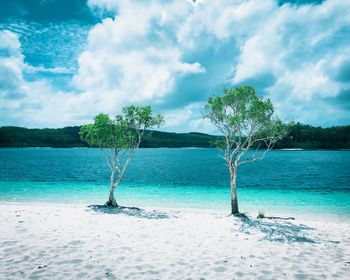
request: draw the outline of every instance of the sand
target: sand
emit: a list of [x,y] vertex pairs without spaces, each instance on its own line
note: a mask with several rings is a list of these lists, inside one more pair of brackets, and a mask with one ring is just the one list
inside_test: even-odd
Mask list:
[[0,206],[0,279],[350,279],[350,248],[349,221],[296,220],[292,221],[260,221],[253,219],[247,222],[235,218],[200,210],[186,210],[146,211],[135,215],[125,213],[113,214],[98,212],[82,206],[34,205],[7,204]]

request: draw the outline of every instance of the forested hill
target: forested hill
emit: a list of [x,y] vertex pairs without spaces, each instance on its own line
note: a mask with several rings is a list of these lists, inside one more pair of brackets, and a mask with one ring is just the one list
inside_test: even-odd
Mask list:
[[305,125],[298,123],[290,128],[289,135],[275,145],[275,148],[279,149],[282,148],[291,148],[314,149],[350,149],[350,125],[344,126],[336,126],[327,128],[315,127],[309,125]]
[[[79,132],[80,128],[79,126],[54,129],[44,128],[46,129],[30,129],[19,127],[9,127],[0,127],[0,147],[81,147],[88,146],[79,137]],[[155,131],[147,131],[145,136],[141,144],[141,147],[210,147],[212,143],[217,137],[201,133],[174,133]]]
[[[54,129],[30,129],[19,127],[0,127],[0,147],[83,147],[87,145],[79,139],[79,126]],[[325,128],[315,127],[298,123],[292,127],[288,136],[276,145],[277,149],[286,148],[321,149],[350,149],[350,126],[344,126]],[[194,132],[188,133],[173,133],[156,131],[152,131],[152,133],[148,132],[141,145],[143,147],[211,147],[217,136]]]

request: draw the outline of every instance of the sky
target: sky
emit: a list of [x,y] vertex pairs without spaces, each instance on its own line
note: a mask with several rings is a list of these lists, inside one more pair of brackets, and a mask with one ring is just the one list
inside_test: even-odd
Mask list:
[[208,97],[222,94],[224,88],[245,85],[254,86],[258,95],[271,99],[277,115],[285,121],[293,121],[324,127],[350,124],[350,1],[336,0],[291,1],[283,0],[196,0],[0,0],[0,126],[11,125],[29,127],[60,127],[90,123],[96,114],[103,112],[112,116],[120,112],[122,107],[132,104],[143,105],[152,105],[153,109],[165,116],[165,123],[160,130],[182,132],[196,131],[212,133],[216,130],[208,121],[202,118],[203,106]]

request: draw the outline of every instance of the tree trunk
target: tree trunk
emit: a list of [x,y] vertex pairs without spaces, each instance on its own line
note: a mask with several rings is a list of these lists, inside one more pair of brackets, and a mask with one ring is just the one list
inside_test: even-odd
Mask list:
[[231,214],[234,215],[238,214],[239,212],[237,195],[236,186],[236,185],[237,167],[231,167],[230,170],[230,179],[231,197]]
[[[107,202],[106,201],[105,206],[118,207],[118,205],[115,198],[114,193],[114,191],[117,185],[118,184],[114,182],[115,178],[115,174],[113,170],[111,175],[110,182],[110,189],[109,198]],[[118,182],[119,184],[119,181]]]
[[118,205],[115,198],[114,194],[114,190],[115,189],[111,190],[110,189],[109,198],[105,205],[107,206],[118,207]]

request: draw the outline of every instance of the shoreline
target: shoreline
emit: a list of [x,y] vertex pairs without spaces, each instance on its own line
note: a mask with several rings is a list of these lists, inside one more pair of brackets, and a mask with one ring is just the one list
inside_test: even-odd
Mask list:
[[[345,215],[339,215],[332,213],[321,213],[317,214],[295,211],[295,212],[284,209],[274,209],[270,211],[261,211],[259,207],[252,209],[251,206],[246,208],[241,208],[240,212],[252,219],[257,219],[258,212],[263,212],[267,216],[281,217],[282,218],[293,217],[295,221],[304,222],[323,222],[327,223],[332,222],[350,223],[350,216]],[[171,207],[145,205],[131,204],[123,204],[124,207],[135,207],[139,208],[143,211],[150,212],[154,211],[174,213],[192,213],[214,215],[231,216],[229,206],[222,208],[208,208],[175,206]],[[22,202],[8,201],[4,201],[0,200],[0,206],[11,206],[22,207],[20,206],[28,207],[49,207],[65,209],[64,208],[89,210],[89,206],[97,205],[101,206],[105,203],[79,203],[47,202],[37,201],[39,202],[31,201]]]

